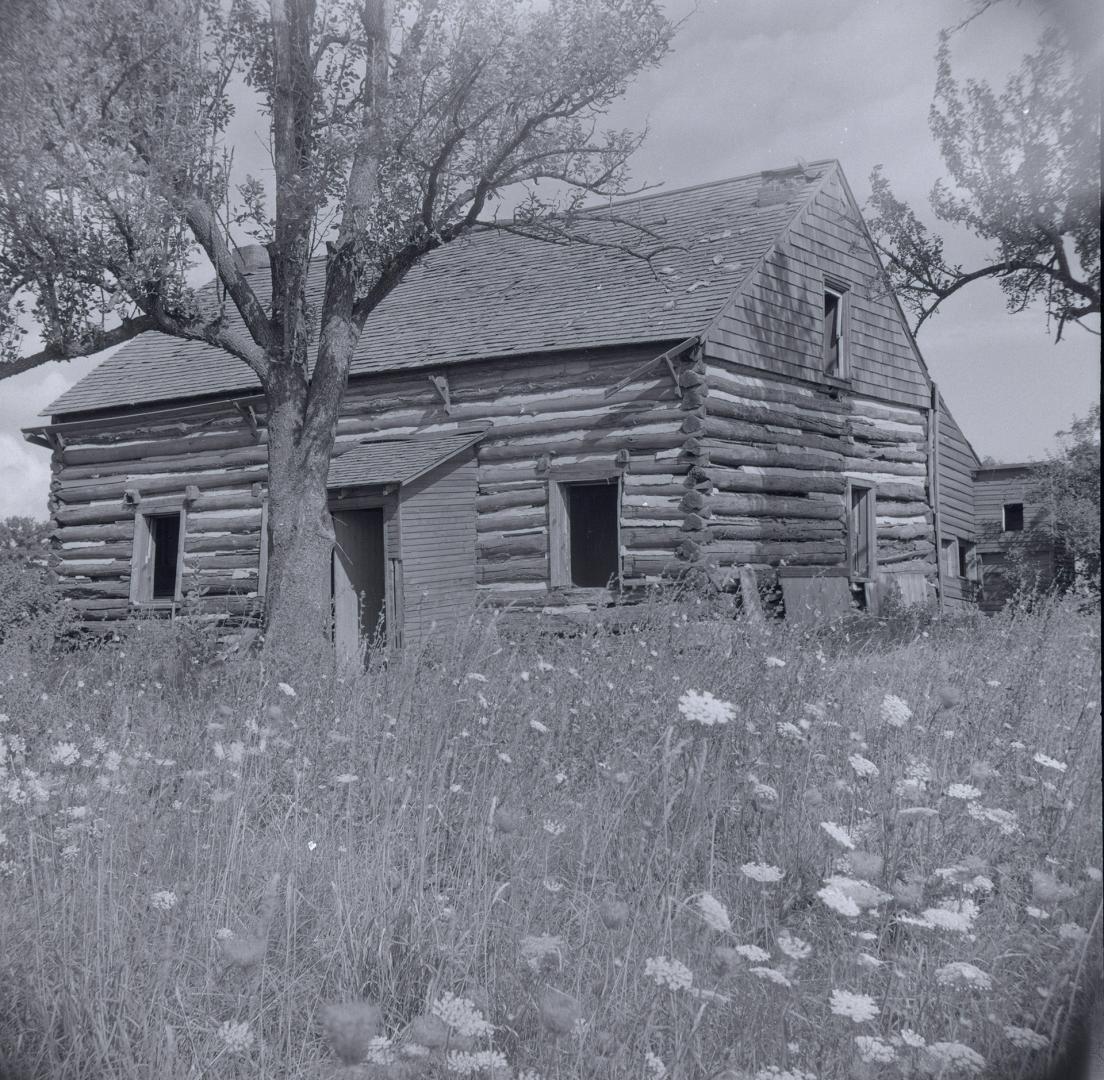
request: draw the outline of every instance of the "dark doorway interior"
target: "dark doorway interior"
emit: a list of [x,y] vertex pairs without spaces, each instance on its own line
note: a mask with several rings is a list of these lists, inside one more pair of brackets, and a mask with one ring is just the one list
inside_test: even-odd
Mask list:
[[384,534],[382,508],[333,512],[335,539],[333,570],[334,616],[334,638],[338,654],[349,658],[361,655],[365,647],[385,640],[384,620],[386,593]]
[[149,516],[147,520],[149,532],[149,542],[153,549],[151,598],[156,599],[175,599],[179,553],[180,513],[172,514]]
[[619,577],[618,523],[618,485],[615,481],[594,483],[577,483],[565,485],[570,538],[570,559],[572,583],[579,587],[606,588]]

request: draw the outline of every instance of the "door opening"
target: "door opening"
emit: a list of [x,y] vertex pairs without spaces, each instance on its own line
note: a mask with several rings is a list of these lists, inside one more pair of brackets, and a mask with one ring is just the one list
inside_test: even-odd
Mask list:
[[386,643],[386,563],[384,543],[383,512],[381,508],[333,512],[335,543],[332,567],[334,625],[334,644],[339,659],[362,662],[366,649]]

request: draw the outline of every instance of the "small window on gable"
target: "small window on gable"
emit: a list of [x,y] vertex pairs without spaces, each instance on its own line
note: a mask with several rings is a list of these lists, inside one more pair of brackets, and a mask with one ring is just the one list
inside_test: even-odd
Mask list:
[[1005,503],[1003,507],[1002,531],[1007,532],[1023,531],[1024,527],[1024,508],[1022,503]]
[[136,603],[172,602],[180,599],[182,511],[138,514],[135,523],[135,535],[132,565],[131,600]]
[[856,485],[850,485],[848,542],[850,575],[853,579],[874,580],[876,569],[876,520],[875,493],[873,489]]
[[566,483],[550,482],[550,561],[551,579],[554,586],[568,585],[583,588],[606,588],[615,586],[620,576],[619,520],[619,483],[617,477],[603,480]]
[[846,289],[830,283],[823,291],[822,368],[825,374],[840,378],[848,378],[848,301]]

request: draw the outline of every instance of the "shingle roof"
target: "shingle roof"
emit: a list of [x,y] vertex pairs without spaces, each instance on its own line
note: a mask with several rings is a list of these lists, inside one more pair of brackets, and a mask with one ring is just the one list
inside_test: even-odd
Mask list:
[[[662,251],[650,261],[590,243],[552,244],[502,232],[484,232],[450,244],[425,257],[370,316],[356,350],[350,375],[460,363],[476,359],[684,338],[701,332],[809,197],[834,163],[820,162],[805,167],[804,180],[780,201],[758,200],[766,174],[759,173],[670,192],[657,192],[613,204],[614,222],[603,207],[593,210],[592,239],[613,244],[628,242],[642,251]],[[126,344],[52,403],[45,412],[54,415],[254,389],[258,380],[243,363],[210,346],[150,332]],[[271,293],[267,271],[254,271],[249,280],[263,303]],[[319,262],[311,274],[307,295],[320,304],[324,269]]]
[[357,444],[333,460],[330,465],[327,483],[328,487],[409,483],[477,442],[483,433],[477,432],[455,433],[433,437],[367,441]]

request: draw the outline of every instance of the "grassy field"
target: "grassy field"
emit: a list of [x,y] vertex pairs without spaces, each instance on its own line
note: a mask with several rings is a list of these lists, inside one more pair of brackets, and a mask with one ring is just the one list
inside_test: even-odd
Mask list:
[[343,680],[304,671],[266,672],[256,660],[211,663],[186,630],[137,625],[115,647],[52,657],[10,641],[0,647],[0,1068],[3,1078],[424,1077],[824,1080],[895,1076],[1034,1078],[1063,1044],[1101,968],[1101,777],[1098,619],[1057,604],[1031,614],[917,628],[910,634],[807,637],[780,627],[702,621],[695,606],[642,608],[635,631],[561,638],[507,637],[491,621],[470,624],[452,640]]

